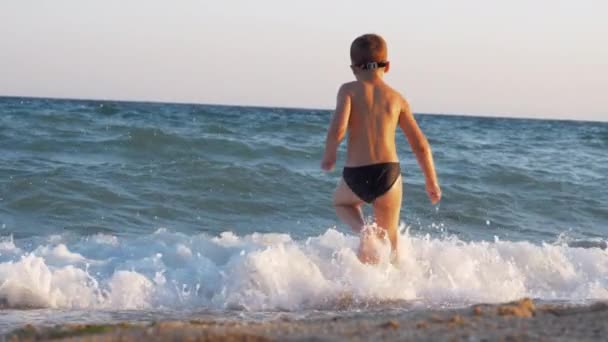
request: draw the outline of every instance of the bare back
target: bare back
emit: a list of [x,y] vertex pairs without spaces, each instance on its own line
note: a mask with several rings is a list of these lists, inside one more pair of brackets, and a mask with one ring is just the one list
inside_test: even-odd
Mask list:
[[395,144],[395,133],[399,122],[399,118],[403,101],[401,95],[386,84],[381,79],[370,81],[357,81],[348,83],[343,86],[346,93],[350,98],[350,113],[348,121],[347,157],[346,166],[358,166],[386,162],[398,162]]

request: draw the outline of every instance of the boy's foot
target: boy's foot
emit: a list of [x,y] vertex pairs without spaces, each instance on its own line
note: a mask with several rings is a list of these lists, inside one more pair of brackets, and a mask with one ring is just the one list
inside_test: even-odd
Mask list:
[[377,264],[380,260],[380,255],[383,245],[386,244],[386,234],[385,230],[374,225],[375,226],[366,226],[361,230],[360,237],[360,242],[358,250],[358,257],[361,262],[368,264]]

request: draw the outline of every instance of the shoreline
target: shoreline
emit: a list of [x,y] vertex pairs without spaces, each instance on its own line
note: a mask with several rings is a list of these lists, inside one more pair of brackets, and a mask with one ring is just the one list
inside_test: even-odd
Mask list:
[[354,340],[364,341],[429,340],[470,340],[474,341],[504,339],[513,340],[598,340],[608,336],[608,302],[599,302],[587,305],[573,305],[535,304],[532,300],[525,298],[518,301],[502,304],[479,304],[460,309],[428,310],[412,313],[391,314],[361,317],[336,317],[299,320],[284,318],[261,322],[199,319],[142,323],[92,324],[64,324],[52,327],[25,326],[3,336],[0,340],[13,341],[59,340],[82,341],[134,341],[139,340],[156,341],[177,340],[200,341],[295,341],[312,340],[331,341]]

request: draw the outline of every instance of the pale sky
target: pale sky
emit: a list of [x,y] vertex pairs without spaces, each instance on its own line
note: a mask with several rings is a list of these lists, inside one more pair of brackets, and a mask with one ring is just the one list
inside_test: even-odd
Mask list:
[[333,108],[338,85],[354,78],[348,68],[350,43],[358,35],[371,32],[383,35],[387,39],[392,70],[385,79],[409,99],[415,112],[587,119],[608,121],[608,1],[602,0],[460,0],[428,1],[234,0],[0,0],[0,95],[161,101],[316,108]]

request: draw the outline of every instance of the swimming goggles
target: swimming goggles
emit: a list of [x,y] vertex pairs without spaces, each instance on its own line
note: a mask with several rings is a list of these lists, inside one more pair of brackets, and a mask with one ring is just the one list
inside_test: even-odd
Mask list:
[[351,67],[357,67],[363,70],[374,70],[378,68],[382,68],[387,66],[388,64],[387,60],[382,62],[372,62],[364,63],[356,65],[351,65]]

